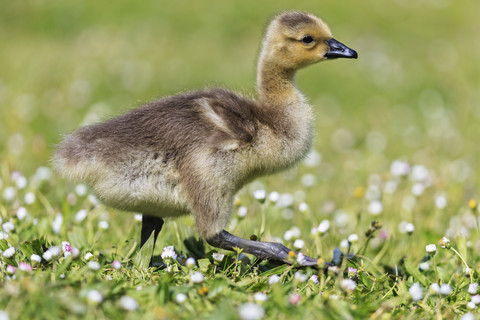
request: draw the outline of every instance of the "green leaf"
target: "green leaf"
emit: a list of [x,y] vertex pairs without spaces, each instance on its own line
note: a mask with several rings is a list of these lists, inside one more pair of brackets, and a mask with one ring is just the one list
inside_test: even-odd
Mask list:
[[358,274],[358,278],[359,278],[366,288],[371,288],[373,285],[373,280],[371,280],[365,272],[359,272]]
[[19,248],[20,250],[26,258],[30,259],[31,255],[34,253],[38,255],[42,256],[44,252],[43,246],[47,247],[45,237],[40,238],[42,239],[36,239],[29,241],[25,241],[21,243],[20,242]]
[[62,261],[62,262],[58,267],[56,271],[56,276],[60,276],[61,274],[65,274],[73,259],[74,258],[70,255]]
[[246,278],[240,278],[239,282],[238,280],[236,284],[236,286],[244,288],[249,287],[256,282],[257,282],[257,279],[249,277],[244,277]]
[[7,240],[3,239],[1,239],[0,242],[0,249],[2,252],[6,250],[9,246]]
[[141,269],[145,269],[149,267],[150,266],[150,262],[152,258],[154,250],[154,231],[152,231],[151,235],[139,251],[133,260],[134,264],[139,268]]
[[278,266],[262,273],[259,275],[262,277],[269,277],[274,274],[279,274],[284,273],[288,269],[290,268],[291,270],[291,266],[284,264],[279,266]]
[[162,305],[166,304],[170,299],[171,295],[170,289],[172,285],[172,278],[171,276],[167,274],[166,276],[161,276],[160,280],[156,289],[156,295],[158,303]]
[[20,244],[20,251],[24,254],[25,258],[26,256],[29,260],[34,251],[33,250],[32,244],[29,240],[29,242],[25,242]]
[[78,248],[84,248],[88,246],[88,243],[86,239],[85,233],[85,229],[79,226],[74,226],[73,231],[69,233],[69,239],[73,246],[74,246]]
[[36,239],[31,241],[31,244],[33,252],[34,253],[38,255],[42,256],[45,250],[44,251],[44,247],[47,248],[48,246],[45,235],[44,237],[43,235],[40,239]]
[[415,268],[409,261],[405,260],[404,262],[404,266],[408,274],[410,274],[415,280],[419,282],[425,287],[427,287],[427,280],[425,276],[417,269],[419,268]]
[[197,261],[201,272],[206,272],[208,270],[210,263],[209,259],[201,259]]
[[405,283],[405,281],[398,281],[396,285],[396,293],[400,296],[406,295],[408,293],[408,289]]

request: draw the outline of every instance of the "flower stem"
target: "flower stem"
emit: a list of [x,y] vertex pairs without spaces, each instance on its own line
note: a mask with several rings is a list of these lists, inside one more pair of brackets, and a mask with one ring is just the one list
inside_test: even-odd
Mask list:
[[261,241],[262,238],[265,230],[265,219],[266,221],[265,212],[265,204],[262,204],[261,209],[262,207],[261,213],[262,217],[261,226],[258,238],[258,241]]
[[460,258],[464,265],[466,269],[466,270],[470,270],[469,274],[470,278],[470,282],[473,283],[473,273],[469,267],[467,263],[457,250],[452,247],[450,249]]
[[435,257],[434,256],[432,257],[433,261],[434,269],[437,281],[438,284],[439,281],[439,277],[437,268],[436,261]]

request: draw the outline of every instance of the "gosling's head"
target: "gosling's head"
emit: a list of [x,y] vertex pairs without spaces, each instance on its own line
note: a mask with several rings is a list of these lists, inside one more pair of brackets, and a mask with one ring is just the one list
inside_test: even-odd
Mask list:
[[314,15],[303,12],[295,11],[288,11],[276,16],[270,24],[267,30],[266,36],[263,43],[260,63],[267,63],[289,70],[295,70],[320,61],[339,58],[358,58],[357,52],[334,39],[330,30],[326,23],[322,20]]

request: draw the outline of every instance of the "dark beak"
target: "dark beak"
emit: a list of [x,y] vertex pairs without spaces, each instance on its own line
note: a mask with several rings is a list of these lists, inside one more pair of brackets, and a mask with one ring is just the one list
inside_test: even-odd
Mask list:
[[359,56],[355,50],[351,49],[338,41],[332,38],[332,39],[326,41],[329,48],[329,51],[323,56],[328,59],[345,58],[351,58],[355,59]]

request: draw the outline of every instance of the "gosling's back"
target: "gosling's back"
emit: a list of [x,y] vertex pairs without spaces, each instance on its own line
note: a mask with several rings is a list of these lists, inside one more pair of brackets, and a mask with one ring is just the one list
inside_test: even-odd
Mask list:
[[[198,91],[166,98],[149,104],[106,122],[85,127],[66,137],[58,148],[54,158],[54,166],[64,176],[75,181],[83,181],[89,184],[102,201],[111,206],[125,210],[165,216],[170,216],[189,213],[189,200],[188,189],[193,188],[190,184],[196,184],[195,179],[203,180],[207,179],[218,185],[225,184],[220,180],[228,179],[233,193],[241,181],[249,178],[237,158],[256,138],[259,126],[272,126],[255,102],[226,90],[213,89],[206,91]],[[199,167],[203,167],[204,172],[199,174]]]

